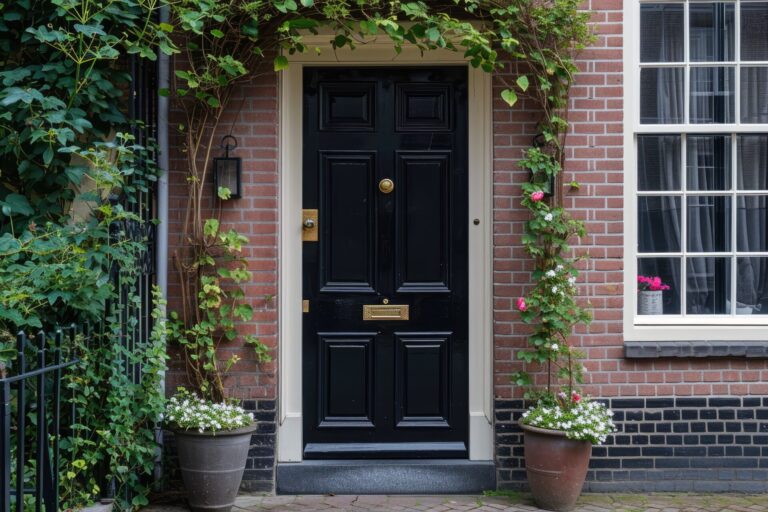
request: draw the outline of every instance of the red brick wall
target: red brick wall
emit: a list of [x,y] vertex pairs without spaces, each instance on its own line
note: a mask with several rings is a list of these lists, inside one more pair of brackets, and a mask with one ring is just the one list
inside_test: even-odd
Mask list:
[[[250,239],[243,252],[254,279],[244,287],[247,299],[254,309],[254,319],[242,328],[242,332],[255,335],[272,349],[273,362],[258,364],[250,347],[244,348],[237,342],[228,348],[225,355],[238,354],[242,359],[233,369],[225,383],[232,396],[240,399],[275,400],[277,396],[277,304],[278,270],[278,84],[276,73],[269,72],[238,88],[214,138],[215,156],[224,155],[218,146],[222,136],[230,132],[237,139],[238,148],[229,155],[242,158],[242,176],[243,194],[241,199],[224,202],[221,217],[223,228],[232,227]],[[170,255],[182,245],[181,235],[188,196],[186,180],[188,164],[182,151],[184,140],[182,133],[172,131],[180,123],[184,123],[183,114],[176,109],[172,114],[171,127],[170,220]],[[169,373],[167,390],[171,391],[186,382],[179,354],[172,353],[171,369]],[[180,308],[180,289],[174,263],[170,260],[169,293],[169,309]],[[213,188],[210,176],[205,190],[213,197]]]
[[[623,302],[623,252],[624,208],[622,4],[621,0],[591,0],[586,7],[591,8],[598,37],[595,43],[579,56],[581,72],[572,93],[568,158],[563,182],[577,181],[583,184],[578,192],[565,189],[565,205],[587,224],[588,233],[576,250],[590,254],[579,283],[582,296],[591,303],[595,321],[586,329],[579,329],[572,341],[587,353],[587,391],[594,396],[749,395],[768,394],[768,362],[761,360],[727,359],[686,360],[676,359],[630,361],[623,358],[622,314]],[[255,278],[245,289],[257,314],[247,329],[276,350],[277,328],[277,302],[265,298],[277,295],[278,265],[278,197],[277,76],[268,72],[238,91],[221,134],[231,127],[240,144],[235,153],[243,159],[244,198],[225,203],[223,219],[251,239],[245,253]],[[525,330],[512,306],[514,298],[525,292],[532,266],[519,243],[526,212],[519,207],[520,183],[528,178],[516,163],[536,132],[537,111],[524,101],[512,111],[498,98],[494,102],[494,284],[495,396],[502,399],[520,395],[509,383],[508,374],[518,368],[514,352],[525,344]],[[276,363],[256,365],[249,350],[233,347],[244,359],[236,368],[228,384],[238,398],[274,400],[276,396]],[[179,150],[183,142],[179,135],[172,137],[171,208],[171,248],[178,246],[186,199],[186,162]],[[178,306],[179,292],[177,276],[171,275],[170,306]],[[175,359],[168,386],[182,382],[182,369]],[[494,82],[494,93],[497,98],[503,86],[497,78]],[[503,73],[514,75],[509,66]]]
[[[592,10],[598,40],[579,56],[580,73],[572,93],[567,158],[563,182],[578,181],[583,186],[576,192],[564,186],[565,206],[578,218],[586,222],[588,233],[576,250],[589,255],[580,278],[580,295],[590,302],[594,320],[589,327],[578,329],[571,341],[586,353],[586,391],[596,397],[690,396],[715,395],[768,395],[768,361],[737,359],[684,359],[628,360],[623,358],[623,285],[624,179],[633,179],[632,168],[624,174],[623,131],[623,5],[621,0],[591,0],[587,7]],[[515,163],[535,132],[536,113],[526,108],[509,111],[502,101],[494,102],[494,256],[495,396],[502,399],[522,396],[509,382],[508,374],[520,368],[513,355],[525,344],[525,330],[512,306],[515,298],[526,291],[531,265],[519,244],[526,212],[519,207],[520,186],[515,185],[528,178]],[[503,88],[499,80],[493,93],[498,96]]]

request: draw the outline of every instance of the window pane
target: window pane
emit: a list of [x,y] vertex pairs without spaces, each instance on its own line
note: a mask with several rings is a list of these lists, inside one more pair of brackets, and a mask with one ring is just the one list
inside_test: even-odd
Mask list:
[[687,251],[692,252],[710,252],[729,251],[731,246],[731,214],[730,210],[732,198],[724,196],[688,196],[687,201],[688,206],[687,211]]
[[691,69],[690,81],[690,123],[729,123],[734,121],[735,102],[734,97],[734,69],[721,67],[695,67]]
[[638,197],[638,231],[639,235],[638,246],[639,252],[680,252],[681,203],[681,198],[676,196],[670,196],[654,197]]
[[768,258],[764,257],[737,258],[736,309],[736,314],[768,314]]
[[683,93],[683,68],[642,68],[640,77],[641,83],[640,111],[641,123],[652,124],[673,124],[682,123],[684,110]]
[[730,274],[730,258],[720,257],[697,257],[687,258],[686,273],[687,288],[686,293],[686,310],[688,314],[729,314]]
[[[643,276],[660,277],[663,284],[667,285],[671,288],[662,292],[662,314],[680,314],[681,310],[680,301],[680,292],[682,283],[680,274],[681,268],[681,258],[677,257],[669,258],[638,258],[638,275]],[[640,300],[638,300],[638,314],[655,314],[641,309]]]
[[766,37],[768,24],[768,2],[752,3],[741,2],[741,60],[753,61],[756,60],[768,60],[768,37]]
[[731,186],[731,137],[726,135],[697,135],[687,137],[687,189],[692,190],[729,190]]
[[749,252],[768,252],[768,196],[739,196],[737,199],[737,245],[738,251]]
[[681,137],[677,135],[665,135],[661,136],[649,135],[638,135],[638,189],[642,191],[681,190],[680,170],[681,166]]
[[689,12],[690,40],[690,61],[734,61],[734,3],[715,3],[697,4],[691,3]]
[[768,189],[768,135],[764,134],[758,134],[754,135],[739,135],[737,141],[737,183],[738,189],[745,190],[764,190]]
[[[740,102],[740,112],[741,122],[746,123],[768,123],[768,67],[741,67]],[[765,28],[766,34],[768,34],[768,27]]]
[[641,4],[640,43],[641,62],[680,62],[684,60],[684,17],[682,4]]

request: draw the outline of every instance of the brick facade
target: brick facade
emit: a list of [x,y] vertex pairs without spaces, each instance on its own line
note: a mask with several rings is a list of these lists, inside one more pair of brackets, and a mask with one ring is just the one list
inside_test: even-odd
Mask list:
[[[623,308],[624,180],[634,176],[624,165],[623,82],[623,5],[621,0],[591,0],[584,5],[592,11],[598,40],[578,58],[581,71],[572,94],[568,159],[562,183],[581,182],[580,190],[563,189],[565,205],[587,225],[588,233],[575,250],[588,255],[580,281],[580,295],[591,304],[594,320],[588,328],[579,328],[571,341],[586,353],[586,393],[610,401],[622,430],[604,447],[595,447],[588,485],[591,490],[698,490],[704,480],[710,490],[767,490],[768,452],[768,399],[757,398],[768,394],[768,363],[765,359],[727,358],[666,358],[631,360],[624,357]],[[493,276],[494,382],[498,477],[499,487],[518,487],[524,476],[519,430],[513,423],[521,409],[520,392],[510,384],[508,375],[520,367],[514,353],[525,344],[526,329],[511,305],[529,286],[531,265],[519,242],[527,212],[519,206],[520,184],[529,178],[516,163],[534,135],[539,114],[524,101],[511,111],[498,97],[504,82],[494,79],[493,130],[494,160],[493,185]],[[243,159],[244,198],[225,204],[222,218],[251,239],[246,252],[255,280],[245,288],[257,315],[246,328],[270,345],[277,360],[277,315],[276,300],[278,276],[278,76],[268,72],[240,90],[232,102],[231,117],[223,123],[240,141],[236,154]],[[244,357],[227,384],[235,397],[246,399],[246,405],[256,411],[262,424],[248,464],[245,487],[251,490],[270,490],[274,481],[277,362],[257,366],[248,350],[232,347]],[[177,244],[186,202],[185,161],[181,153],[172,154],[170,246]],[[183,381],[183,369],[175,358],[169,377],[169,389]],[[171,308],[178,300],[178,282],[171,275]],[[507,83],[514,79],[514,69],[510,65],[502,72]],[[182,139],[176,138],[171,147],[181,147]]]

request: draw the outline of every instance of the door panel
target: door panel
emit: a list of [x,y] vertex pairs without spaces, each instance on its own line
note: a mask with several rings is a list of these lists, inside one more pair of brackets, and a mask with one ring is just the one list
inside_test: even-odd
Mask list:
[[395,379],[397,392],[395,406],[397,413],[397,428],[450,428],[449,420],[450,396],[451,389],[449,357],[451,333],[395,333],[396,345],[396,368]]
[[[439,68],[305,68],[304,81],[303,208],[318,210],[319,241],[303,243],[303,293],[310,306],[303,316],[304,457],[308,458],[419,457],[468,457],[467,359],[468,333],[467,292],[468,227],[467,208],[467,94],[466,67]],[[386,308],[383,314],[362,315],[365,307]],[[378,187],[384,178],[395,182],[392,192]],[[400,318],[392,313],[407,310]]]
[[320,412],[319,428],[333,428],[348,427],[365,428],[373,426],[374,368],[373,349],[374,333],[339,334],[332,333],[321,333],[319,337],[319,377],[317,390],[323,390],[318,396],[320,403],[318,408]]
[[373,292],[375,288],[376,237],[374,189],[375,169],[375,152],[323,152],[319,153],[320,165],[319,193],[320,197],[319,213],[321,258],[320,267],[323,271],[322,292]]
[[396,182],[404,185],[397,197],[396,251],[395,270],[397,282],[397,292],[449,292],[448,278],[449,274],[450,240],[448,231],[449,219],[449,185],[450,153],[434,151],[419,152],[413,151],[397,151],[397,163]]

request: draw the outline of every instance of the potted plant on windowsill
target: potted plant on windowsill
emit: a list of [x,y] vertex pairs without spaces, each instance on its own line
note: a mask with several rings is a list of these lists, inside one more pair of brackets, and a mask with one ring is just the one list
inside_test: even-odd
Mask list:
[[174,432],[182,477],[188,493],[188,503],[193,512],[228,512],[232,507],[241,482],[252,435],[256,430],[253,415],[235,404],[214,402],[201,398],[180,387],[177,394],[170,399],[167,405],[165,418],[168,425]]
[[669,290],[671,287],[661,282],[661,278],[657,276],[646,276],[640,275],[637,277],[638,291],[638,315],[659,315],[663,314],[663,291]]

